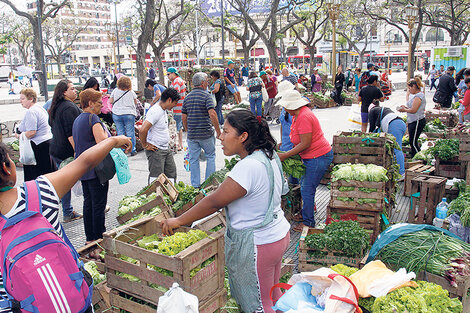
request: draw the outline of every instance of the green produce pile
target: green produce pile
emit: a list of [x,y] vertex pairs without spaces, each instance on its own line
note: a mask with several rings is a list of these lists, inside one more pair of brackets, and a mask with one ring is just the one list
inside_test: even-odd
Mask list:
[[147,196],[146,195],[132,196],[126,196],[119,202],[118,209],[118,216],[122,216],[129,212],[132,212],[139,207],[147,203],[156,198],[156,193],[152,193]]
[[433,156],[430,149],[425,149],[427,150],[422,150],[416,153],[412,160],[422,160],[427,164],[431,164],[433,157]]
[[240,157],[239,156],[235,156],[229,160],[228,159],[224,159],[225,164],[225,168],[229,171],[231,171],[236,164],[240,161]]
[[94,261],[90,261],[84,264],[84,266],[85,270],[92,276],[93,280],[93,282],[95,286],[102,282],[106,280],[106,275],[99,272],[96,264]]
[[208,177],[201,185],[201,189],[205,189],[208,186],[212,184],[214,179],[220,184],[224,181],[229,171],[231,171],[235,165],[239,160],[240,162],[240,158],[239,156],[235,156],[229,160],[227,159],[224,160],[225,164],[225,167],[215,172]]
[[384,167],[378,166],[374,164],[355,164],[348,163],[344,164],[339,164],[334,167],[332,171],[332,182],[340,180],[350,181],[352,180],[363,181],[382,182],[386,182],[390,179],[387,176],[387,171]]
[[321,101],[322,102],[329,102],[330,98],[331,97],[327,96],[320,92],[309,92],[304,94],[306,95],[304,96],[310,97],[308,98],[312,97],[317,99]]
[[359,269],[347,266],[343,264],[336,264],[338,265],[331,266],[330,269],[331,269],[337,273],[344,276],[349,277],[353,274],[359,270]]
[[395,269],[404,268],[409,272],[419,273],[425,270],[430,273],[445,277],[451,285],[456,286],[456,278],[460,276],[470,276],[470,245],[460,240],[445,234],[439,231],[425,230],[424,230],[400,236],[399,238],[382,248],[376,258]]
[[190,202],[194,200],[194,198],[198,195],[199,191],[200,190],[190,185],[187,185],[180,181],[175,186],[175,187],[179,193],[177,199],[172,208],[174,212],[175,212],[181,209],[185,204]]
[[448,216],[455,213],[459,215],[461,219],[461,224],[466,227],[470,226],[470,191],[466,191],[468,192],[460,193],[457,198],[450,202],[448,211],[447,212]]
[[441,121],[439,118],[437,118],[430,122],[427,122],[423,130],[424,132],[437,133],[445,133],[446,131],[446,127]]
[[450,298],[448,291],[444,289],[439,285],[433,283],[422,281],[417,281],[419,287],[415,288],[411,287],[406,287],[398,289],[389,293],[388,296],[376,298],[372,307],[372,313],[384,313],[407,312],[412,313],[416,312],[443,313],[460,313],[463,309],[462,303],[456,298]]
[[[204,231],[193,229],[187,232],[176,232],[175,235],[162,237],[161,235],[157,234],[146,236],[136,242],[139,247],[168,256],[174,256],[192,245],[208,236]],[[212,257],[203,262],[201,265],[191,270],[190,275],[191,278],[206,266],[213,262],[216,258]],[[173,277],[173,272],[158,267],[154,265],[148,264],[147,267],[167,276]],[[125,273],[117,272],[117,275],[132,281],[137,282],[141,280],[134,276]],[[121,259],[132,264],[139,264],[139,261],[126,256],[121,256]],[[154,287],[158,289],[163,287],[155,285]]]
[[148,211],[142,212],[139,214],[135,216],[123,224],[125,225],[133,222],[146,217],[156,216],[161,213],[162,213],[161,209],[158,207],[156,207]]
[[19,151],[19,140],[18,139],[14,140],[14,141],[7,144],[13,151]]
[[459,155],[459,140],[457,139],[440,139],[435,142],[435,143],[433,147],[429,148],[429,153],[435,157],[439,157],[442,160],[450,160],[455,157]]
[[300,179],[304,174],[305,176],[306,168],[302,161],[300,156],[298,154],[293,156],[292,156],[282,161],[282,166],[283,170],[286,175],[291,175],[295,178],[299,178]]
[[318,251],[313,252],[312,255],[321,257],[326,255],[326,252],[322,251],[322,250],[326,249],[330,251],[340,251],[343,255],[351,257],[362,257],[365,250],[369,247],[370,237],[369,233],[363,228],[360,225],[357,221],[349,221],[342,221],[334,222],[326,226],[323,233],[308,235],[305,239],[305,244],[309,247]]

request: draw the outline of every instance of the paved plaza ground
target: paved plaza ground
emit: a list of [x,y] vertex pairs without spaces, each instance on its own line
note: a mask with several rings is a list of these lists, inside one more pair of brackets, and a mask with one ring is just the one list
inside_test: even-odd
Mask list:
[[[112,207],[106,218],[106,224],[108,231],[118,225],[116,220],[118,203],[121,198],[126,195],[132,195],[136,193],[147,184],[148,171],[147,166],[147,160],[143,151],[133,157],[129,157],[129,163],[132,174],[132,178],[130,182],[124,185],[119,185],[116,178],[110,181],[110,186],[108,196],[108,204]],[[350,128],[351,123],[347,122],[347,118],[350,108],[349,106],[344,106],[325,109],[313,109],[320,122],[323,130],[328,141],[332,143],[333,135],[339,131],[346,130]],[[64,226],[70,238],[75,246],[78,247],[84,244],[85,240],[83,225],[83,219],[64,224]],[[21,119],[25,111],[20,104],[11,104],[9,105],[0,105],[0,121],[10,120],[13,119],[17,120]],[[186,183],[190,183],[190,173],[185,170],[183,164],[183,152],[180,152],[174,156],[178,171],[178,179]],[[401,89],[394,92],[389,100],[384,103],[384,106],[392,108],[405,103],[405,92]],[[216,147],[217,151],[216,164],[217,169],[223,168],[225,157],[222,152],[220,142],[217,140]],[[72,196],[72,201],[74,209],[81,213],[83,197]],[[270,124],[271,132],[278,141],[280,137],[280,126],[275,124]],[[318,187],[323,189],[322,196],[317,199],[322,202],[321,207],[326,206],[328,195],[325,186]],[[426,96],[429,109],[432,105],[432,98],[433,92],[426,91]],[[8,93],[6,86],[0,85],[0,100]],[[18,184],[23,183],[23,177],[22,170],[19,168],[18,177]],[[320,210],[318,218],[323,219],[325,218],[324,210]],[[201,162],[201,176],[205,171],[205,162]],[[5,96],[11,99],[18,98],[18,95]],[[242,94],[245,100],[247,95],[242,89]],[[201,181],[205,178],[201,177]]]

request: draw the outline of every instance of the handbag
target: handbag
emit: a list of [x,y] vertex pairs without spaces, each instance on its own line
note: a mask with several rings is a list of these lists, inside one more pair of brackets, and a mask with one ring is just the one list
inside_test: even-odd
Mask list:
[[124,184],[130,181],[131,177],[131,173],[129,168],[128,159],[124,152],[120,149],[114,148],[109,152],[111,156],[114,161],[116,172],[119,184]]
[[19,161],[24,165],[37,165],[36,160],[34,152],[31,145],[31,140],[26,137],[25,133],[21,133],[19,140],[19,148],[20,156]]
[[[100,184],[104,184],[113,178],[116,173],[116,169],[114,161],[110,154],[108,153],[104,159],[96,166],[94,170],[96,175],[99,180]],[[92,127],[91,123],[93,114],[89,114],[89,123],[90,127]],[[102,124],[100,125],[105,129],[106,129]]]
[[446,101],[445,100],[442,94],[439,90],[437,90],[434,95],[433,98],[433,102],[440,104],[441,104]]

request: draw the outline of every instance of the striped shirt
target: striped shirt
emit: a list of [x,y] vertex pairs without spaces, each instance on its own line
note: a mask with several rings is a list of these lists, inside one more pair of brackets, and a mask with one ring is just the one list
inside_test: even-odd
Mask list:
[[185,97],[182,109],[182,113],[187,115],[188,139],[194,140],[201,139],[206,139],[214,135],[214,132],[210,118],[208,113],[209,109],[214,109],[214,103],[212,98],[208,92],[200,87],[196,87]]
[[[50,223],[62,238],[63,237],[62,232],[61,223],[60,225],[58,216],[59,208],[59,199],[54,188],[50,182],[47,178],[43,176],[39,176],[36,180],[39,185],[41,200],[43,208],[43,215]],[[8,219],[20,213],[25,211],[26,207],[24,186],[22,185],[17,188],[18,193],[18,197],[14,207],[5,215]],[[3,280],[0,273],[0,294],[2,297],[6,297],[6,293],[3,284]],[[0,309],[0,312],[14,312],[9,309]]]
[[180,77],[178,76],[171,82],[170,87],[175,89],[179,92],[180,98],[177,105],[173,108],[173,113],[181,115],[182,111],[183,102],[185,98],[186,94],[186,86],[184,80]]

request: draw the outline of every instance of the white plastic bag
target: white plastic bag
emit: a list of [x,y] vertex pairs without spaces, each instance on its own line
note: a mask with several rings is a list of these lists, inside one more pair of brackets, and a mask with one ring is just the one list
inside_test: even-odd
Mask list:
[[72,188],[73,189],[71,189],[73,193],[76,197],[80,197],[83,196],[83,192],[82,185],[80,180],[78,180]]
[[19,146],[20,156],[19,160],[22,164],[27,165],[36,165],[36,161],[35,157],[34,152],[31,145],[31,140],[26,137],[25,133],[20,134],[19,142]]
[[267,102],[269,100],[269,96],[267,92],[267,90],[264,86],[262,89],[262,94],[263,102]]
[[361,111],[361,104],[352,104],[348,115],[347,121],[350,122],[350,128],[353,129],[361,129],[362,124]]
[[172,287],[162,296],[159,299],[157,310],[157,313],[199,313],[198,308],[199,303],[197,297],[184,291],[183,289],[179,287],[178,283],[173,283]]
[[416,278],[415,272],[407,272],[405,268],[401,268],[401,269],[393,274],[393,275],[381,278],[374,281],[369,286],[368,291],[372,296],[377,298],[379,297],[386,296],[392,289],[402,285]]

